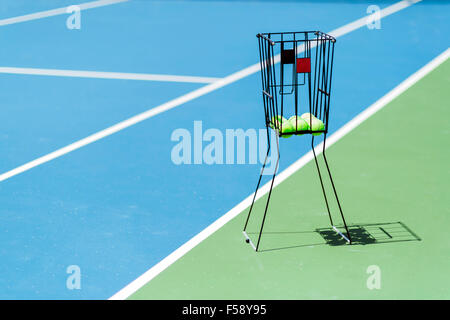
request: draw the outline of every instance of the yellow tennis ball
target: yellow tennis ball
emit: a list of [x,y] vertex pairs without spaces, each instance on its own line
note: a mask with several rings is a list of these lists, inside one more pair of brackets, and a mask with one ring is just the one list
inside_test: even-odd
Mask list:
[[[304,131],[309,130],[309,126],[307,122],[302,118],[294,115],[295,116],[290,117],[289,120],[289,121],[297,132],[300,131]],[[303,134],[298,134],[301,135]]]
[[[281,127],[281,131],[283,134],[287,133],[291,133],[295,132],[295,128],[290,121],[285,119],[286,120],[282,122]],[[283,135],[280,137],[287,138],[292,136],[292,134],[291,134],[289,135]]]
[[310,127],[314,119],[316,119],[316,117],[310,113],[305,113],[301,115],[301,118],[305,120],[308,124]]
[[285,118],[280,115],[272,117],[271,121],[269,125],[272,129],[280,129],[281,125],[282,122],[287,121]]
[[310,117],[314,118],[316,117],[312,114],[310,113],[304,113],[300,116],[302,119],[306,119],[305,120],[310,118]]
[[[320,120],[316,118],[314,118],[313,120],[312,118],[312,123],[311,130],[314,131],[323,131],[325,127],[323,122]],[[311,133],[315,136],[318,136],[322,134],[322,132],[317,132],[315,133]]]

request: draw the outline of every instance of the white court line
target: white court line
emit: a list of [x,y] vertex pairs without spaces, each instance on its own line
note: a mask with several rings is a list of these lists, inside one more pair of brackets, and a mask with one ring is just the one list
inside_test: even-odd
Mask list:
[[[24,22],[34,20],[45,18],[49,17],[68,13],[66,11],[68,7],[59,8],[30,14],[0,20],[0,26],[2,26]],[[83,10],[90,9],[113,4],[130,1],[128,0],[98,0],[100,1],[95,1],[79,4],[78,5],[82,11]]]
[[131,73],[108,72],[94,71],[66,70],[54,69],[27,68],[7,67],[0,67],[0,73],[13,74],[33,75],[50,76],[73,77],[89,78],[108,79],[133,80],[152,81],[175,82],[200,83],[213,83],[221,78],[209,77],[188,76],[174,75],[151,74]]
[[[126,299],[192,249],[235,217],[250,205],[254,194],[251,194],[240,203],[170,254],[139,277],[108,299],[111,300],[119,300]],[[327,139],[327,149],[345,135],[412,85],[448,58],[450,54],[450,48],[445,52],[408,78],[395,88],[342,127]],[[313,152],[310,151],[278,175],[274,183],[275,187],[313,159]],[[328,33],[336,38],[365,25],[367,17],[365,17]],[[407,7],[420,1],[401,1],[380,11],[380,16],[384,17]],[[260,198],[267,193],[270,187],[270,181],[259,189],[256,199]],[[259,65],[254,65],[241,71],[245,73],[253,69],[259,70]],[[315,147],[316,154],[320,154],[323,147],[323,142]]]
[[[239,80],[257,72],[260,70],[260,64],[257,63],[246,68],[234,73],[215,82],[207,85],[153,108],[91,135],[41,157],[15,168],[0,175],[0,182],[31,169],[37,166],[52,160],[94,142],[106,137],[156,115],[174,108]],[[348,24],[329,33],[331,36],[338,37],[344,35],[366,25],[367,16]],[[383,9],[379,13],[380,18],[386,17],[415,3],[421,0],[410,1],[401,1]],[[279,61],[280,57],[278,54],[274,61]]]
[[[240,203],[203,230],[135,280],[111,297],[110,300],[120,300],[125,299],[134,293],[200,243],[250,206],[254,193],[246,198]],[[405,91],[430,72],[450,57],[450,48],[449,48],[413,74],[384,96],[355,117],[338,130],[327,139],[326,149],[327,149],[367,119]],[[313,152],[311,150],[279,174],[277,176],[274,182],[274,188],[293,174],[313,159]],[[258,190],[256,201],[269,192],[271,180]],[[323,141],[315,147],[316,156],[321,154],[323,149]]]

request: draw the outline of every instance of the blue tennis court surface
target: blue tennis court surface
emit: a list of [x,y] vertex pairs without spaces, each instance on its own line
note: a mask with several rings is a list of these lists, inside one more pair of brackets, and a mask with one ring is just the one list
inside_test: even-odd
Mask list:
[[[0,299],[106,299],[121,289],[225,213],[254,191],[260,164],[227,165],[175,165],[171,159],[171,151],[175,144],[170,138],[173,131],[180,127],[192,131],[194,120],[201,120],[205,129],[263,128],[259,73],[255,73],[221,88],[0,182]],[[193,76],[222,78],[258,62],[256,33],[274,31],[320,30],[327,32],[366,16],[370,1],[347,2],[195,1],[129,1],[81,11],[81,30],[70,30],[65,26],[69,13],[0,26],[0,67],[73,70]],[[0,73],[0,149],[0,175],[138,114],[206,85],[201,83],[84,78]],[[383,18],[380,29],[359,28],[337,39],[333,83],[331,134],[447,48],[450,26],[448,2],[423,1]],[[0,6],[0,20],[72,5],[69,1],[31,1],[3,0]],[[292,138],[282,145],[281,171],[308,151],[310,142]],[[81,290],[68,290],[66,267],[77,264],[81,271]],[[378,4],[382,9],[396,2],[383,1]]]

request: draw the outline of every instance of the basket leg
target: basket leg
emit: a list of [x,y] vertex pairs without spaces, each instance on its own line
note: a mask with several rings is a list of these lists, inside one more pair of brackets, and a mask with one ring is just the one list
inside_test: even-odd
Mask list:
[[[324,160],[325,162],[328,173],[331,183],[333,190],[338,206],[343,223],[347,234],[347,240],[350,245],[352,242],[349,230],[347,226],[343,212],[334,183],[330,169],[328,163],[326,156],[325,150],[326,148],[326,132],[324,135],[323,148],[323,152],[322,150]],[[332,224],[333,228],[336,231],[343,237],[342,233],[339,232],[336,227]]]
[[246,232],[246,231],[251,214],[253,209],[254,203],[256,199],[257,193],[259,189],[263,174],[266,166],[269,153],[271,149],[271,146],[270,133],[267,127],[267,147],[268,145],[267,152],[265,158],[259,177],[255,192],[254,193],[251,206],[250,206],[249,210],[244,227],[243,232],[244,235],[246,239],[246,242],[251,244],[251,245],[255,250],[256,252],[256,247],[248,236]]
[[243,231],[245,232],[248,224],[256,197],[262,178],[263,174],[266,164],[270,150],[270,142],[268,145],[268,148],[264,162],[261,170],[256,188],[253,198],[252,203],[249,209],[249,210],[244,227]]
[[278,131],[277,133],[277,137],[276,141],[277,147],[277,160],[275,168],[270,187],[264,213],[263,219],[261,225],[257,243],[255,250],[256,251],[258,251],[262,234],[265,221],[269,203],[274,183],[278,168],[280,156],[279,147],[279,142]]
[[314,144],[314,137],[312,134],[312,137],[311,146],[314,157],[315,162],[319,178],[326,206],[330,221],[330,222],[332,226],[334,225],[329,207],[328,201],[322,178],[317,158],[315,151]]

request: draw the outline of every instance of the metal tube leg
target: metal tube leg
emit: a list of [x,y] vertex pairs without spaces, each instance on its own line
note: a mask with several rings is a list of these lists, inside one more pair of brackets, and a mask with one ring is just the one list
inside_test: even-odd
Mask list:
[[277,134],[277,140],[276,138],[277,146],[277,160],[274,172],[271,183],[267,201],[266,204],[263,219],[261,225],[257,243],[255,250],[258,251],[259,246],[263,229],[270,200],[275,178],[278,168],[280,156],[279,149],[279,142],[278,131]]
[[260,174],[256,188],[253,198],[252,203],[249,209],[248,215],[245,223],[243,231],[245,232],[248,224],[249,220],[253,207],[256,197],[261,181],[262,177],[266,164],[270,150],[270,142],[268,145],[268,149],[266,155]]
[[312,139],[311,146],[313,153],[316,166],[318,174],[320,181],[321,186],[323,193],[324,198],[331,225],[333,225],[333,222],[329,207],[328,201],[327,198],[326,193],[323,182],[319,166],[316,155],[314,147],[314,137],[312,134]]
[[343,223],[346,230],[349,242],[350,245],[352,242],[349,230],[346,223],[344,216],[339,199],[337,193],[332,177],[330,169],[327,161],[325,152],[326,144],[326,132],[324,136],[323,149],[323,156],[327,169],[331,183],[334,193],[338,206]]

